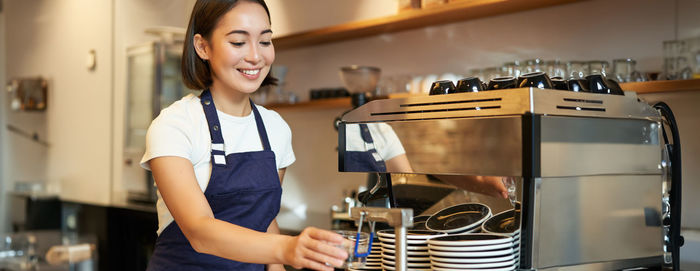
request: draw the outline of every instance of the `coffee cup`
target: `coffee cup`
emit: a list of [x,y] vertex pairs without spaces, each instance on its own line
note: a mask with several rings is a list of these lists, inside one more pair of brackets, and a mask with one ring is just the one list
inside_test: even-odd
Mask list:
[[589,92],[588,81],[585,79],[575,79],[571,79],[567,81],[568,90],[576,92]]
[[517,79],[511,76],[506,76],[508,77],[501,77],[495,78],[490,80],[487,87],[487,90],[493,90],[506,89],[515,88],[517,84]]
[[568,86],[566,80],[565,80],[561,77],[552,77],[550,79],[552,83],[553,88],[557,90],[568,90]]
[[441,81],[436,81],[432,83],[430,90],[430,95],[439,95],[455,93],[456,92],[456,88],[451,80],[439,80]]
[[545,72],[531,72],[533,73],[522,74],[518,79],[518,87],[521,88],[528,87],[544,89],[550,89],[554,87],[552,82]]
[[456,92],[479,92],[484,90],[483,85],[483,84],[478,77],[468,77],[459,80],[456,87]]

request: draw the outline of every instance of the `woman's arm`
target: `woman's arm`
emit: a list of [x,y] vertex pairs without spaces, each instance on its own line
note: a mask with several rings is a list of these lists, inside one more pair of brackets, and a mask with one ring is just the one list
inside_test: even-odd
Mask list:
[[[267,229],[267,233],[278,234],[280,233],[279,227],[275,217]],[[285,269],[283,265],[281,264],[268,264],[267,267],[267,271],[284,271]],[[281,168],[283,169],[279,169],[278,174],[279,175],[280,185],[282,185],[283,180],[285,172],[286,172],[286,168]]]
[[213,213],[202,191],[198,185],[191,162],[184,158],[171,156],[154,158],[149,162],[160,193],[174,219],[192,246],[197,252],[210,254],[229,259],[243,262],[267,264],[272,263],[288,264],[298,268],[304,267],[319,270],[333,270],[323,263],[340,266],[348,254],[344,251],[334,247],[328,243],[340,243],[344,240],[340,235],[327,231],[311,228],[305,229],[300,235],[295,237],[258,232],[214,218]]
[[413,171],[405,153],[394,157],[390,159],[385,162],[387,172],[402,173],[409,173],[413,172]]

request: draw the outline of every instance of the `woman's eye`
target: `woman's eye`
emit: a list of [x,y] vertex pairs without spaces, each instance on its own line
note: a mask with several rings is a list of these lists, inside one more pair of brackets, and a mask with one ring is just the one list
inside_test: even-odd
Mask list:
[[244,45],[246,43],[242,42],[230,42],[230,44],[234,45],[232,46],[240,47]]
[[269,46],[273,43],[269,41],[264,41],[259,43],[262,45],[265,46]]

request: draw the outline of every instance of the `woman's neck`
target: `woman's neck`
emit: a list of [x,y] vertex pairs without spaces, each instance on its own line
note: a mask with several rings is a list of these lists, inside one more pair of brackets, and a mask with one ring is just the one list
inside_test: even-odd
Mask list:
[[217,109],[229,115],[241,117],[248,116],[251,112],[252,109],[249,100],[249,94],[240,92],[233,90],[228,89],[225,87],[220,85],[215,81],[210,88],[211,94]]

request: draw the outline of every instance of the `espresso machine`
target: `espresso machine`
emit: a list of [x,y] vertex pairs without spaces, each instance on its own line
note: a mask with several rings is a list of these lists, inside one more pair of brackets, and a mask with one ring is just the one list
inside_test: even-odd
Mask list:
[[[374,100],[344,115],[338,125],[339,139],[339,172],[376,172],[384,177],[392,206],[384,209],[414,209],[410,204],[397,204],[396,176],[502,176],[514,180],[514,200],[521,202],[521,236],[519,270],[614,270],[642,267],[677,266],[680,245],[680,144],[676,130],[673,134],[673,144],[663,127],[676,126],[668,107],[654,107],[639,99],[635,92],[627,91],[622,95],[587,93],[528,87],[498,90]],[[400,143],[410,164],[410,173],[404,168],[362,166],[361,159],[380,160],[372,143],[358,149],[355,132],[347,132],[360,124],[390,126]],[[410,227],[411,221],[396,217],[396,227]],[[352,216],[373,217],[367,210],[357,209]],[[397,246],[396,270],[402,270],[400,251]],[[396,241],[405,237],[405,232],[397,230]],[[384,135],[372,133],[372,137],[378,138]],[[356,155],[364,151],[368,155]],[[370,165],[375,161],[364,161]]]

